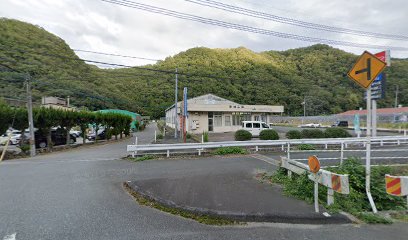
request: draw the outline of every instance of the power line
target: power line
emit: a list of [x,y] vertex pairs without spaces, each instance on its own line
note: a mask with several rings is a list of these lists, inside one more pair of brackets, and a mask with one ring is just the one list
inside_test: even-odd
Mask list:
[[95,54],[111,56],[127,58],[139,59],[143,60],[154,61],[161,61],[158,59],[154,59],[141,57],[131,56],[117,54],[101,52],[87,50],[77,49],[72,49],[73,51],[78,52],[94,53]]
[[408,40],[408,36],[392,34],[387,34],[375,32],[364,31],[326,25],[313,23],[299,20],[266,13],[252,10],[247,8],[238,7],[233,5],[225,4],[220,2],[209,0],[184,0],[191,3],[218,9],[229,12],[261,19],[263,19],[290,25],[311,29],[332,32],[349,34],[354,35],[385,39],[398,40]]
[[260,34],[278,37],[282,38],[291,39],[308,42],[320,43],[352,47],[361,48],[384,49],[388,49],[396,51],[408,51],[408,47],[399,47],[379,45],[366,44],[344,41],[333,40],[321,38],[304,36],[295,34],[279,32],[265,29],[252,27],[244,25],[232,23],[227,22],[198,16],[190,14],[183,13],[149,5],[125,0],[101,0],[101,1],[113,4],[141,10],[162,15],[169,16],[177,18],[201,23],[225,28]]

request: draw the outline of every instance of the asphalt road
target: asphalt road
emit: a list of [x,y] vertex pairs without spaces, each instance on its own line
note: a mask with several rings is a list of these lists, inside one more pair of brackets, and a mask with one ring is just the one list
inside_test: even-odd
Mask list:
[[[408,234],[407,224],[399,223],[391,225],[302,225],[276,224],[252,224],[244,226],[217,227],[204,225],[139,205],[122,189],[122,182],[127,180],[150,179],[159,177],[192,176],[209,172],[220,173],[260,168],[268,168],[267,164],[259,160],[250,158],[238,160],[230,157],[220,162],[210,158],[170,160],[155,160],[137,163],[116,159],[125,155],[125,146],[133,140],[128,140],[123,142],[85,148],[39,156],[29,159],[7,161],[0,164],[0,239],[71,239],[116,239],[215,239],[219,240],[228,239],[356,239],[405,239]],[[150,126],[143,132],[139,133],[139,143],[149,143],[153,138],[154,126]]]

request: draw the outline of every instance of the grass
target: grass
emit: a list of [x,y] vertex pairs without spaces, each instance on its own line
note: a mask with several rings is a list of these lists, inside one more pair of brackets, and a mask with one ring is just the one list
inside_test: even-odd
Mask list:
[[193,213],[182,209],[166,206],[160,203],[153,200],[147,198],[135,191],[125,182],[123,185],[125,189],[130,195],[134,197],[137,202],[142,205],[154,208],[164,212],[190,219],[194,220],[200,223],[210,225],[216,225],[220,226],[227,225],[239,224],[239,222],[234,221],[214,216],[207,215],[205,214]]
[[[365,170],[358,160],[353,158],[348,158],[342,165],[335,168],[331,168],[326,170],[343,174],[349,174],[350,194],[346,195],[340,194],[335,192],[334,196],[335,200],[333,205],[325,207],[332,213],[336,213],[342,211],[348,212],[354,215],[361,220],[367,223],[378,223],[387,224],[392,222],[391,220],[379,215],[369,213],[371,208],[365,193]],[[264,176],[265,179],[273,183],[277,183],[282,185],[284,194],[290,196],[303,200],[309,203],[313,203],[313,182],[308,179],[307,174],[299,175],[294,174],[290,179],[285,169],[281,168],[271,176]],[[389,195],[385,192],[385,188],[384,173],[392,173],[392,168],[383,166],[372,167],[372,186],[371,191],[377,207],[378,211],[399,210],[405,209],[406,205],[405,198],[397,197]],[[323,186],[319,186],[319,202],[324,205],[327,203],[327,188]],[[397,171],[406,171],[407,168],[400,169]]]
[[223,147],[216,149],[214,152],[215,155],[219,155],[236,154],[247,154],[248,152],[247,150],[240,147]]
[[155,159],[156,157],[152,155],[144,155],[144,156],[133,158],[135,157],[128,157],[127,159],[131,161],[138,162],[149,160]]
[[378,214],[363,212],[359,213],[355,213],[354,215],[364,222],[374,224],[390,224],[394,222],[390,219],[385,217]]
[[407,222],[408,222],[408,212],[406,211],[404,212],[395,212],[390,214],[392,218],[393,218],[400,221]]
[[298,150],[315,150],[315,147],[313,145],[309,144],[301,144],[297,146]]

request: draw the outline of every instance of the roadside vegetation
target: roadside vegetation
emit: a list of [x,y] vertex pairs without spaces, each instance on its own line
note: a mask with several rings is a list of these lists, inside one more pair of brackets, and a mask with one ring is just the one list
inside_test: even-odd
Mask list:
[[[70,144],[70,130],[76,126],[81,130],[84,143],[86,138],[86,129],[88,129],[91,124],[97,132],[100,127],[104,127],[106,130],[105,138],[109,140],[113,135],[116,138],[130,135],[130,124],[133,119],[129,116],[116,113],[104,113],[84,111],[72,111],[47,108],[40,107],[42,108],[33,108],[33,115],[34,125],[38,130],[38,131],[47,137],[47,146],[52,149],[51,131],[53,127],[58,127],[66,133],[66,143]],[[12,108],[0,100],[0,133],[4,133],[10,126],[24,133],[25,129],[28,128],[27,109],[25,108]],[[22,139],[21,144],[24,144],[24,139]]]
[[247,154],[248,152],[247,150],[241,147],[223,147],[216,149],[214,152],[215,155],[220,155],[237,154]]
[[[331,168],[327,170],[341,174],[349,174],[350,194],[345,195],[334,192],[334,204],[326,207],[329,211],[334,212],[343,211],[351,213],[361,220],[370,223],[391,223],[391,221],[379,215],[370,214],[371,208],[365,193],[365,168],[354,158],[350,158],[344,161],[343,165]],[[280,168],[274,175],[270,176],[264,175],[262,179],[272,183],[282,184],[284,194],[306,201],[313,204],[313,182],[309,180],[306,173],[302,175],[292,174],[292,178],[288,177],[286,169]],[[395,173],[396,170],[387,166],[379,166],[377,167],[372,167],[372,172],[371,191],[377,207],[378,211],[397,210],[404,210],[406,207],[406,199],[402,197],[397,197],[386,194],[384,176],[386,174]],[[319,202],[325,206],[327,202],[327,188],[319,184]]]
[[234,135],[235,140],[238,141],[247,141],[252,139],[252,135],[249,131],[241,129],[241,130],[236,131]]
[[312,138],[343,138],[352,137],[352,136],[346,129],[338,127],[334,127],[332,128],[328,128],[323,131],[319,129],[303,129],[302,131],[296,130],[291,130],[286,133],[286,137],[289,139],[293,139]]
[[138,162],[150,160],[156,159],[156,156],[150,155],[143,155],[145,156],[137,157],[129,157],[125,158],[127,159],[134,162]]
[[259,135],[260,140],[279,140],[279,136],[277,132],[275,130],[271,129],[265,129],[267,130],[262,130]]

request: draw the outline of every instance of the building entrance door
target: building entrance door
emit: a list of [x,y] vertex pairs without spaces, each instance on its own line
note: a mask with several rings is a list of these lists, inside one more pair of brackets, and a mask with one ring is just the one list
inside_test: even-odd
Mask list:
[[213,112],[208,112],[208,131],[211,132],[213,131],[213,118],[214,120],[213,116]]

